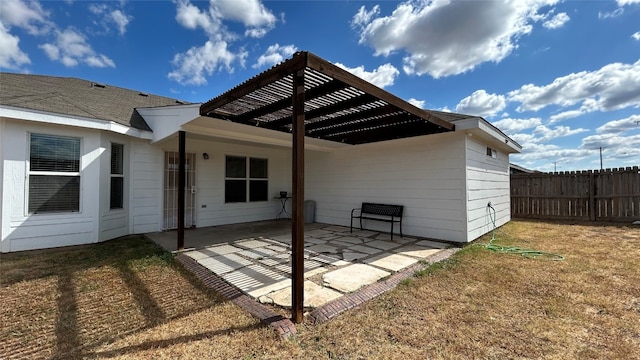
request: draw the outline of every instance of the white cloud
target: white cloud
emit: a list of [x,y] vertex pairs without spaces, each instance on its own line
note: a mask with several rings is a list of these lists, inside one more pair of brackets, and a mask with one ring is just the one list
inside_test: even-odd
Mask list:
[[124,13],[123,11],[119,10],[113,10],[109,15],[112,21],[114,22],[117,27],[120,34],[120,35],[124,35],[126,32],[126,28],[129,23],[133,18],[133,17]]
[[105,55],[96,53],[88,42],[86,36],[71,27],[63,31],[57,30],[54,32],[56,37],[53,43],[46,43],[39,46],[52,61],[59,61],[68,67],[73,67],[81,63],[83,63],[91,67],[115,67],[114,61]]
[[426,100],[420,100],[413,98],[411,98],[407,100],[407,102],[419,108],[425,109],[424,108],[426,102],[424,101]]
[[508,118],[497,121],[491,123],[497,127],[508,135],[517,133],[524,130],[534,128],[542,124],[541,119],[539,118],[519,119]]
[[565,137],[589,131],[588,129],[580,128],[576,129],[572,129],[566,126],[556,126],[552,129],[544,125],[538,125],[534,130],[532,134],[535,136],[535,142],[540,142],[544,143],[556,138]]
[[610,121],[601,126],[596,129],[596,132],[600,134],[620,134],[629,131],[637,130],[640,131],[640,115],[630,115],[632,116],[622,119],[618,120]]
[[272,66],[279,63],[288,58],[292,56],[298,49],[293,45],[280,46],[277,42],[276,44],[269,46],[266,52],[259,57],[256,63],[251,67],[255,68],[259,68],[267,66]]
[[369,11],[366,10],[365,6],[361,6],[358,11],[353,17],[351,23],[353,27],[362,26],[366,26],[366,24],[370,23],[373,17],[379,15],[380,11],[379,5],[376,5]]
[[622,6],[636,4],[640,4],[640,0],[617,0],[616,3],[617,1],[618,6]]
[[636,32],[634,34],[633,33],[631,37],[635,40],[640,41],[640,31]]
[[[566,107],[581,103],[581,109],[583,113],[597,111],[607,111],[621,109],[628,107],[640,107],[640,60],[633,64],[611,63],[598,70],[590,72],[585,71],[571,74],[557,78],[549,84],[542,86],[528,84],[508,93],[508,100],[522,103],[518,106],[517,111],[536,111],[551,105],[558,105],[562,107]],[[556,120],[566,118],[568,114],[556,115]]]
[[124,35],[126,32],[126,28],[127,26],[133,18],[133,17],[127,14],[121,9],[116,9],[115,7],[111,7],[103,3],[98,4],[90,4],[88,8],[90,12],[99,17],[100,17],[100,23],[105,30],[105,32],[109,32],[112,25],[116,27],[120,35]]
[[30,59],[27,54],[22,51],[19,46],[19,37],[11,35],[0,21],[0,68],[18,69],[22,66],[31,63]]
[[376,55],[386,55],[403,50],[406,54],[404,58],[404,71],[410,74],[428,74],[435,78],[459,74],[472,70],[484,62],[500,62],[517,48],[518,39],[532,31],[532,24],[545,18],[537,12],[545,6],[556,4],[557,0],[532,0],[524,1],[409,1],[399,4],[389,16],[379,17],[379,9],[375,8],[369,11],[362,7],[353,17],[352,26],[359,27],[361,44],[367,44],[374,48]]
[[210,12],[200,10],[198,7],[185,0],[181,0],[177,2],[176,15],[176,20],[179,24],[188,29],[195,30],[198,28],[202,28],[210,37],[214,37],[220,28],[221,26],[221,21],[219,17],[210,15]]
[[598,12],[598,18],[601,19],[614,18],[619,16],[623,14],[624,10],[623,8],[619,8],[611,12]]
[[20,37],[11,33],[12,27],[21,28],[31,35],[43,35],[49,32],[53,25],[49,19],[49,13],[44,10],[38,1],[8,0],[2,0],[0,11],[0,67],[18,70],[23,66],[31,63],[29,56],[20,47]]
[[335,63],[335,65],[377,86],[382,88],[393,85],[396,77],[399,75],[399,70],[389,63],[381,65],[376,69],[372,71],[366,71],[363,65],[354,68],[350,68],[340,63]]
[[274,14],[270,11],[258,0],[211,0],[211,7],[221,18],[241,22],[246,27],[245,36],[254,37],[262,37],[270,30],[274,28],[277,19]]
[[459,102],[456,107],[456,112],[478,116],[485,117],[490,117],[496,115],[506,107],[506,101],[504,95],[488,94],[485,90],[481,89],[476,91],[472,94]]
[[5,26],[7,30],[14,26],[24,29],[31,35],[40,35],[48,32],[53,25],[48,18],[50,14],[45,11],[37,1],[7,0],[2,0],[2,8],[0,12],[0,22]]
[[246,52],[233,53],[227,49],[227,43],[223,41],[207,41],[203,46],[190,48],[187,52],[176,54],[172,62],[175,69],[168,74],[169,78],[183,85],[204,85],[208,83],[206,77],[222,69],[232,72],[234,67],[232,65],[236,60],[243,64],[247,54]]
[[556,29],[561,27],[567,22],[571,19],[570,18],[566,13],[562,12],[557,14],[552,18],[551,19],[544,22],[543,25],[545,28],[552,29]]
[[640,147],[640,134],[637,134],[629,136],[623,136],[613,133],[602,133],[604,134],[599,134],[588,136],[583,139],[580,147],[584,149],[599,149],[600,147],[610,149],[618,149],[622,148],[627,149],[635,149],[636,152]]
[[[208,8],[203,10],[193,4],[188,0],[176,0],[176,21],[186,28],[194,30],[201,28],[209,38],[201,47],[193,47],[183,53],[176,54],[172,62],[174,70],[169,73],[168,77],[182,84],[203,85],[207,83],[207,77],[216,72],[224,70],[234,72],[234,62],[243,67],[248,54],[243,48],[234,51],[231,46],[234,41],[238,40],[241,36],[230,31],[225,25],[224,21],[232,21],[242,23],[245,28],[244,36],[258,38],[262,37],[269,31],[274,28],[278,19],[271,11],[264,6],[260,0],[210,0]],[[267,64],[291,49],[285,46],[270,54],[265,54],[258,59],[258,63]]]

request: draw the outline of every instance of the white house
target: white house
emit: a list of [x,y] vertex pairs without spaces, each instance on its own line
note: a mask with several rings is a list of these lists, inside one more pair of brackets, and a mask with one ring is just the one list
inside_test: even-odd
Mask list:
[[[304,97],[304,198],[316,201],[315,222],[349,225],[351,209],[366,201],[404,205],[403,234],[467,243],[491,230],[488,203],[497,211],[497,226],[510,221],[509,176],[509,154],[519,152],[520,146],[482,118],[419,109],[309,53],[299,53],[290,59],[204,104],[193,104],[80,79],[9,73],[0,73],[0,236],[0,251],[8,252],[92,243],[128,235],[177,228],[177,192],[179,160],[178,132],[186,133],[186,174],[185,227],[201,227],[273,219],[280,210],[279,191],[292,192],[292,105],[297,90]],[[372,223],[366,226],[386,230],[389,225]]]

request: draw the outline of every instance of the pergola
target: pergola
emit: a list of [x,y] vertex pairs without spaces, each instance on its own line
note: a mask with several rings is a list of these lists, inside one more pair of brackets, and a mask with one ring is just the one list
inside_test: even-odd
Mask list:
[[[304,241],[304,142],[305,136],[354,145],[431,134],[452,131],[455,126],[445,119],[456,115],[420,109],[393,95],[309,52],[298,52],[291,58],[252,78],[203,104],[200,109],[200,115],[211,117],[292,134],[292,309],[292,318],[295,323],[303,321]],[[184,191],[179,191],[178,249],[182,248],[184,239],[184,214]],[[180,180],[184,189],[184,131],[179,135],[180,149]]]

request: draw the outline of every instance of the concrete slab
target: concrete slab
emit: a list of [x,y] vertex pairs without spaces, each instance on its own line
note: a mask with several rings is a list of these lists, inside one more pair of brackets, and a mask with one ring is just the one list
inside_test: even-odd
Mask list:
[[365,253],[371,255],[376,254],[382,252],[382,250],[375,248],[367,246],[359,245],[354,245],[350,247],[349,248],[350,251]]
[[304,232],[305,237],[315,237],[322,236],[331,235],[333,234],[329,231],[322,229],[318,229],[314,230],[309,230]]
[[190,251],[185,253],[185,255],[186,255],[197,261],[202,259],[211,257],[212,254],[211,253],[207,253],[196,250],[194,251]]
[[252,262],[241,257],[235,254],[226,254],[197,260],[199,263],[215,273],[220,275],[252,264]]
[[378,232],[366,230],[356,230],[355,227],[352,233],[350,233],[350,235],[363,237],[368,238],[373,236],[379,234]]
[[338,254],[338,249],[334,246],[327,245],[321,244],[317,244],[319,245],[315,245],[307,247],[306,250],[311,251],[318,253]]
[[436,249],[430,248],[414,245],[407,245],[400,248],[395,249],[392,251],[403,255],[424,259],[443,250],[441,249]]
[[251,265],[223,275],[222,276],[225,280],[242,291],[254,297],[262,295],[275,290],[274,288],[269,291],[263,292],[265,288],[280,282],[286,279],[289,280],[285,276],[275,272],[263,266],[257,265]]
[[402,245],[394,242],[389,241],[377,240],[373,240],[375,241],[370,241],[365,243],[366,246],[368,246],[383,250],[387,250],[391,249],[396,248]]
[[351,236],[347,237],[341,237],[335,240],[342,242],[354,245],[363,244],[364,242],[364,240],[360,238]]
[[266,246],[265,248],[273,251],[279,253],[283,253],[288,251],[289,250],[285,247],[277,245],[268,245],[270,246]]
[[329,272],[322,276],[324,285],[345,293],[354,291],[364,286],[374,283],[380,279],[390,275],[390,273],[365,264],[354,264]]
[[402,269],[414,264],[418,262],[418,260],[404,255],[385,253],[363,261],[365,263],[388,270],[396,272]]
[[323,228],[323,230],[326,230],[336,232],[349,232],[350,228],[349,227],[339,226],[328,226]]
[[291,234],[285,234],[287,235],[273,236],[269,237],[269,239],[274,240],[278,242],[290,245],[292,237]]
[[343,249],[343,260],[351,262],[358,259],[369,256],[368,254],[364,253],[349,251],[345,249],[344,251]]
[[[336,291],[318,285],[310,281],[304,281],[304,306],[314,308],[321,306],[343,295]],[[273,304],[288,308],[292,306],[291,288],[286,288],[284,289],[267,294],[260,297],[259,301],[263,303]]]
[[322,254],[321,254],[310,259],[314,260],[330,265],[338,267],[341,266],[349,265],[351,263],[335,257]]
[[212,256],[219,255],[224,255],[228,254],[235,253],[242,251],[243,249],[230,245],[227,244],[221,245],[207,247],[199,251],[206,254],[211,254]]
[[252,240],[245,240],[237,241],[234,243],[235,245],[250,249],[253,249],[270,245],[270,243],[268,242],[256,240],[250,239]]
[[238,254],[253,259],[260,259],[268,257],[276,254],[276,252],[265,247],[260,247],[262,248],[255,248],[241,251],[236,254]]
[[427,240],[422,240],[418,242],[417,241],[416,245],[434,248],[443,249],[451,247],[451,245],[446,243],[433,241]]
[[272,292],[288,288],[290,289],[292,285],[291,279],[285,279],[280,281],[258,288],[249,292],[248,295],[249,295],[255,298],[259,298],[259,297]]
[[305,238],[305,246],[310,246],[318,244],[325,244],[329,240],[316,238],[310,237],[312,238]]

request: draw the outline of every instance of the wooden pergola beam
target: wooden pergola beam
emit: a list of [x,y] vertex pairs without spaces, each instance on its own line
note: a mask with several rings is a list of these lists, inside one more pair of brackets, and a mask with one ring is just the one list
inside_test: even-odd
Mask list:
[[345,126],[351,126],[354,121],[358,120],[366,121],[366,119],[379,116],[381,117],[398,112],[396,108],[390,105],[386,105],[379,107],[361,111],[325,120],[320,120],[312,122],[306,125],[306,131],[313,136],[321,136],[327,133],[335,132],[335,129],[340,129],[339,132]]
[[[230,117],[230,120],[244,123],[264,115],[276,112],[292,106],[292,97],[287,97],[282,99],[257,108],[236,116]],[[340,81],[334,80],[329,82],[308,90],[305,93],[305,100],[307,101],[341,90],[347,87],[347,85]],[[290,117],[286,117],[287,123],[292,120]]]
[[426,111],[408,103],[401,99],[350,73],[311,53],[308,53],[307,59],[307,66],[328,76],[341,81],[362,91],[397,107],[402,110],[406,111],[431,122],[438,126],[448,130],[454,130],[454,125],[448,122],[438,118],[430,114]]
[[[362,95],[326,106],[306,112],[305,118],[310,120],[318,117],[335,113],[339,111],[345,110],[370,103],[376,101],[375,97],[368,94],[362,94]],[[265,123],[265,127],[272,129],[277,129],[286,125],[290,122],[288,116]]]
[[294,72],[293,90],[292,133],[293,138],[292,155],[292,190],[293,194],[292,199],[292,318],[294,323],[301,323],[304,319],[304,218],[304,139],[305,135],[304,124],[305,116],[304,112],[305,92],[305,88],[304,69]]
[[254,91],[266,86],[295,72],[306,67],[307,59],[307,53],[298,53],[293,58],[274,67],[248,80],[220,96],[205,103],[200,107],[200,115],[206,116],[210,112],[220,107],[243,97]]

